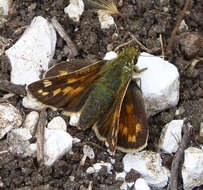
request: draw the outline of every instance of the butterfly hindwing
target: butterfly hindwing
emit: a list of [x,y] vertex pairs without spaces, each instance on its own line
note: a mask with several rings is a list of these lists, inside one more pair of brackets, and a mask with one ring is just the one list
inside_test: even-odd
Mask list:
[[97,137],[101,140],[106,142],[108,147],[109,147],[110,152],[114,152],[116,147],[117,141],[118,128],[120,112],[123,99],[127,88],[130,81],[130,77],[129,80],[125,81],[125,84],[123,84],[120,91],[118,96],[117,97],[114,101],[111,107],[107,113],[93,126],[93,128]]
[[148,125],[145,111],[143,99],[139,88],[135,82],[131,81],[127,90],[122,104],[118,128],[117,145],[117,149],[118,149],[124,152],[136,152],[140,150],[145,147],[147,142],[148,136]]
[[[106,61],[100,61],[95,63],[77,70],[71,73],[69,69],[66,74],[56,75],[57,76],[50,76],[50,73],[46,75],[51,77],[48,77],[33,83],[28,86],[28,90],[32,95],[36,99],[46,105],[54,107],[58,109],[62,109],[68,112],[74,112],[80,110],[89,92],[92,87],[93,82],[100,77],[101,73],[101,69],[105,62]],[[57,73],[61,68],[59,65],[52,74]],[[60,70],[62,71],[66,72],[66,70]]]

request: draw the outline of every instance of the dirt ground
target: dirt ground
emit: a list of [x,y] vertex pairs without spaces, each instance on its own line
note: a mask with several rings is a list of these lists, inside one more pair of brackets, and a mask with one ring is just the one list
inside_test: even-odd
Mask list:
[[[119,9],[128,19],[128,23],[120,17],[114,14],[114,17],[117,28],[113,25],[110,29],[102,30],[96,13],[87,5],[79,23],[72,22],[67,15],[65,15],[63,9],[69,4],[69,0],[45,0],[41,1],[27,0],[15,0],[10,15],[6,17],[7,21],[0,26],[0,35],[5,38],[13,40],[6,49],[13,45],[19,38],[35,16],[42,16],[50,20],[54,15],[75,43],[79,54],[76,58],[81,58],[90,57],[93,59],[99,57],[103,57],[107,51],[117,46],[130,40],[130,33],[134,35],[143,44],[149,49],[157,49],[152,53],[156,55],[161,55],[161,48],[159,38],[161,33],[164,47],[166,48],[172,31],[183,7],[185,2],[184,0],[155,0],[153,4],[151,0],[124,0],[124,5]],[[91,129],[84,132],[79,130],[74,127],[68,127],[68,132],[74,137],[80,138],[82,142],[92,142],[103,148],[101,149],[92,144],[96,156],[94,160],[87,160],[84,166],[80,166],[79,163],[83,155],[82,150],[82,145],[73,146],[73,154],[67,154],[59,160],[51,167],[38,166],[36,159],[30,158],[19,158],[7,153],[0,155],[0,179],[3,183],[0,189],[5,190],[17,189],[22,190],[32,189],[67,190],[83,189],[89,185],[91,180],[93,183],[93,189],[97,190],[108,189],[119,189],[121,183],[115,180],[115,172],[122,172],[122,161],[124,154],[118,151],[114,156],[115,162],[113,170],[111,175],[107,173],[105,167],[97,174],[86,175],[85,170],[95,162],[103,161],[110,162],[110,158],[107,152],[104,144],[98,141]],[[195,67],[191,67],[192,59],[203,56],[203,52],[202,48],[190,57],[185,54],[183,44],[181,40],[186,40],[181,35],[185,31],[189,35],[194,33],[202,37],[203,25],[203,0],[191,0],[189,7],[184,17],[188,29],[184,31],[182,33],[178,32],[171,53],[166,54],[166,58],[178,68],[180,75],[180,100],[176,107],[166,110],[150,118],[149,117],[150,134],[147,149],[157,151],[157,147],[161,130],[164,125],[174,119],[181,119],[186,118],[193,127],[192,135],[190,145],[198,147],[200,142],[199,133],[200,123],[203,122],[203,68],[202,62],[198,62]],[[54,59],[58,62],[66,60],[68,57],[65,47],[66,43],[58,36]],[[0,79],[10,80],[10,65],[4,61],[2,55],[0,63]],[[16,95],[8,101],[25,113],[32,111],[22,107],[22,97]],[[161,154],[163,159],[163,164],[170,169],[173,155]],[[8,150],[6,137],[0,141],[0,150]],[[48,110],[48,119],[50,120],[60,113]],[[176,110],[181,108],[181,115],[175,115]],[[178,189],[182,190],[182,181],[180,180]],[[0,97],[7,92],[0,90]],[[72,181],[68,176],[74,176],[76,180]],[[117,38],[112,34],[118,32]],[[200,190],[203,186],[194,189]],[[134,43],[142,51],[141,47]],[[67,122],[69,120],[63,116]]]

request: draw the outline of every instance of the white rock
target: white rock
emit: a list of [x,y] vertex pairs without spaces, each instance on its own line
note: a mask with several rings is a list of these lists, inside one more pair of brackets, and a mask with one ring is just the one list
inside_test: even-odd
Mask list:
[[4,183],[2,181],[0,176],[0,188],[3,188],[4,187]]
[[[139,69],[146,68],[147,68],[147,70],[139,74],[134,75],[134,78],[140,77],[141,79],[141,88],[148,116],[153,115],[163,110],[177,105],[179,98],[179,74],[177,68],[172,64],[167,61],[166,61],[159,57],[157,57],[147,53],[142,53],[139,57],[137,65]],[[137,84],[140,84],[139,80]]]
[[91,167],[87,168],[86,173],[89,174],[98,173],[102,168],[104,165],[107,169],[107,171],[110,175],[112,172],[111,171],[113,168],[111,164],[112,163],[103,162],[101,161],[100,163],[96,163],[92,166],[94,167]]
[[28,108],[34,110],[41,111],[44,107],[48,107],[35,99],[33,98],[32,97],[29,93],[28,93],[26,97],[24,97],[22,103],[25,108]]
[[170,172],[164,167],[162,167],[162,162],[161,158],[159,154],[151,151],[141,151],[143,152],[133,153],[135,154],[130,153],[126,154],[123,159],[124,170],[125,172],[129,172],[132,168],[133,169],[140,173],[142,178],[151,186],[157,188],[162,188],[167,185],[168,179]]
[[129,189],[128,186],[127,182],[123,182],[121,186],[120,185],[120,190],[128,190]]
[[15,107],[10,104],[6,103],[1,103],[0,106],[0,139],[13,128],[15,128],[19,127],[22,123],[22,118],[19,112]]
[[3,11],[3,15],[8,15],[10,7],[11,7],[12,1],[13,0],[0,0],[0,10],[2,7]]
[[118,172],[120,173],[116,173],[116,180],[120,181],[124,181],[125,179],[126,173],[124,172]]
[[14,129],[11,131],[12,135],[14,135],[18,138],[24,140],[22,141],[26,141],[32,138],[32,136],[29,130],[24,128],[17,128],[19,129]]
[[104,57],[103,60],[107,60],[107,61],[111,60],[115,58],[117,58],[118,55],[116,55],[118,54],[113,51],[109,51],[111,52],[107,52]]
[[201,122],[200,125],[200,132],[199,133],[200,137],[203,137],[203,122]]
[[166,124],[162,130],[160,138],[159,147],[166,152],[170,154],[176,152],[178,150],[179,144],[181,141],[182,137],[181,132],[184,125],[184,120],[174,120],[167,124]]
[[26,30],[20,39],[10,48],[6,51],[6,55],[10,58],[12,68],[11,77],[11,82],[17,84],[29,84],[40,79],[41,72],[48,69],[48,64],[52,58],[54,54],[55,50],[56,38],[56,33],[53,27],[47,20],[40,16],[34,18],[30,26]]
[[188,25],[186,24],[184,19],[183,19],[180,24],[178,28],[178,31],[181,32],[179,33],[184,32],[188,30]]
[[95,155],[93,150],[90,146],[86,145],[84,145],[83,148],[83,154],[87,157],[92,160],[93,158],[94,160]]
[[[78,124],[79,119],[80,115],[80,113],[78,112],[76,113],[74,113],[70,114],[70,119],[69,124],[72,126],[77,126]],[[65,113],[65,112],[64,111],[64,113]]]
[[203,150],[197,148],[191,147],[189,147],[189,148],[185,150],[184,162],[183,164],[182,171],[183,185],[185,190],[190,190],[194,188],[203,184]]
[[66,7],[64,9],[65,14],[68,14],[71,19],[76,22],[78,22],[80,20],[80,16],[81,16],[84,10],[84,4],[82,0],[70,0],[70,4]]
[[137,190],[150,190],[150,188],[144,179],[140,178],[138,178],[135,183],[134,185],[134,189]]
[[186,110],[182,107],[181,107],[177,109],[175,113],[176,116],[182,115],[185,111]]
[[112,164],[115,164],[116,160],[110,157],[110,160]]
[[27,147],[26,151],[28,154],[26,156],[34,155],[35,157],[37,150],[37,143],[33,143],[31,144]]
[[11,153],[19,155],[23,157],[30,156],[34,154],[36,152],[37,146],[36,144],[30,144],[29,140],[33,137],[32,136],[29,130],[30,129],[22,128],[17,128],[19,129],[14,129],[9,133],[8,134],[7,138],[9,146],[9,150]]
[[75,144],[81,142],[81,140],[79,138],[75,137],[72,139],[72,143]]
[[120,190],[126,190],[131,189],[134,184],[135,183],[131,183],[123,182],[121,186],[120,185]]
[[48,166],[51,166],[54,162],[60,158],[66,153],[71,150],[72,146],[72,138],[68,133],[61,130],[54,130],[45,128],[45,135],[44,154],[44,164]]
[[35,111],[30,112],[28,115],[27,115],[22,127],[25,128],[29,129],[30,133],[33,134],[35,126],[37,125],[39,118],[39,113]]
[[106,12],[102,10],[98,10],[97,13],[98,13],[99,21],[101,25],[101,29],[109,29],[111,25],[114,25],[115,24],[114,21],[113,17],[109,14]]
[[48,123],[47,128],[50,129],[61,130],[65,132],[66,132],[67,126],[65,121],[62,117],[58,116],[56,117],[55,117]]
[[[203,122],[200,123],[200,128],[199,135],[202,139],[203,137]],[[201,144],[200,145],[201,149],[203,149],[203,143]]]

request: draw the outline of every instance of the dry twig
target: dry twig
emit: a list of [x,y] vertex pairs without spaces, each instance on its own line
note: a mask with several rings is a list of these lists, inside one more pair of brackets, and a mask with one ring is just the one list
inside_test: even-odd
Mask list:
[[184,157],[184,151],[187,147],[190,139],[191,128],[189,124],[190,123],[186,124],[183,130],[184,134],[183,135],[182,140],[177,152],[176,153],[173,160],[171,170],[171,176],[169,185],[170,189],[171,190],[177,190],[178,184],[178,178],[179,170],[181,167],[183,163]]
[[0,155],[3,154],[8,153],[8,150],[3,150],[5,151],[0,151]]
[[161,46],[162,53],[161,58],[163,58],[164,60],[165,56],[163,42],[162,35],[160,33],[159,39]]
[[182,10],[180,15],[177,21],[176,25],[171,34],[171,36],[169,40],[169,42],[167,48],[167,52],[170,52],[171,51],[171,47],[173,43],[176,33],[181,22],[183,18],[188,6],[190,2],[190,0],[186,0],[183,10]]
[[44,129],[47,122],[47,118],[46,120],[47,116],[46,109],[43,109],[40,114],[37,130],[37,160],[40,165],[44,160]]
[[54,27],[61,37],[62,38],[63,38],[67,45],[69,49],[70,54],[69,55],[70,57],[74,57],[78,55],[78,50],[77,52],[76,46],[69,36],[68,35],[64,30],[60,23],[56,20],[56,17],[53,17],[51,20],[52,23]]
[[140,47],[146,51],[146,52],[151,53],[155,52],[161,48],[156,48],[156,47],[152,49],[149,49],[142,44],[133,34],[130,34],[130,35],[132,39],[125,43],[121,44],[114,49],[114,51],[116,51],[121,48],[125,46],[130,44],[131,43],[135,41]]

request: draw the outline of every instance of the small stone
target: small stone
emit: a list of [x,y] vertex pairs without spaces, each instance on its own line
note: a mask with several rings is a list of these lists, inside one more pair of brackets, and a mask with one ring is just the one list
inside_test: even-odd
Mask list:
[[134,184],[135,183],[131,183],[123,182],[124,183],[120,186],[120,190],[127,190],[132,188]]
[[118,54],[113,51],[109,51],[111,52],[107,52],[103,59],[104,60],[108,61],[113,59],[117,58],[118,55],[116,55]]
[[201,122],[200,125],[200,129],[198,139],[199,144],[200,142],[200,146],[203,150],[203,122]]
[[17,128],[19,129],[14,129],[8,134],[7,139],[9,146],[9,150],[12,154],[21,156],[22,157],[30,156],[35,154],[37,147],[37,145],[35,144],[30,144],[29,140],[33,137],[32,136],[29,130],[30,129],[22,128]]
[[41,72],[48,69],[48,65],[50,61],[53,57],[55,51],[56,37],[56,33],[52,25],[47,20],[40,16],[33,18],[31,25],[26,29],[21,38],[10,48],[6,50],[6,54],[9,58],[11,63],[12,68],[11,77],[11,81],[12,83],[24,85],[25,84],[29,84],[36,81],[40,79]]
[[69,176],[70,181],[74,181],[75,179],[75,177],[73,176]]
[[195,91],[197,96],[202,98],[203,96],[203,89],[199,88]]
[[87,168],[86,173],[89,174],[97,173],[103,168],[101,167],[106,167],[107,169],[107,171],[110,175],[112,172],[111,171],[113,168],[111,164],[112,163],[103,162],[98,163],[95,164],[91,167]]
[[116,180],[119,181],[124,181],[126,176],[126,173],[124,172],[118,172],[120,173],[116,173]]
[[3,188],[4,187],[4,183],[1,181],[1,177],[0,180],[0,188]]
[[185,20],[182,20],[179,26],[178,31],[181,32],[179,33],[184,32],[188,30],[188,26],[185,22]]
[[66,153],[71,150],[72,146],[72,138],[68,133],[61,130],[57,130],[49,129],[45,128],[45,134],[44,153],[44,164],[47,166],[51,166],[54,162],[60,158]]
[[195,57],[198,53],[200,49],[200,47],[198,45],[197,41],[201,39],[200,38],[198,34],[196,33],[183,33],[180,35],[180,39],[179,41],[181,48],[181,50],[187,59],[191,59]]
[[81,16],[84,10],[84,4],[82,0],[70,0],[70,4],[66,7],[64,9],[65,14],[68,14],[71,19],[76,22],[78,22],[80,20],[80,16]]
[[8,132],[14,128],[15,128],[19,127],[22,123],[22,118],[19,112],[13,105],[6,103],[1,103],[0,106],[0,139],[4,137],[4,135],[8,133]]
[[39,118],[39,113],[35,111],[30,112],[28,115],[27,115],[22,127],[25,128],[29,129],[30,133],[33,134],[35,128],[38,122]]
[[76,137],[74,138],[73,138],[72,142],[73,144],[80,143],[82,141],[78,138]]
[[113,49],[113,44],[111,43],[107,45],[107,51],[112,51]]
[[203,122],[201,122],[200,127],[200,137],[203,137]]
[[58,116],[56,117],[55,117],[48,123],[47,127],[48,129],[57,130],[61,130],[65,132],[66,132],[67,126],[65,121],[62,117]]
[[178,116],[184,114],[185,110],[183,107],[180,107],[180,108],[176,110],[175,115]]
[[[74,113],[71,113],[70,115],[70,119],[69,124],[72,126],[77,126],[78,124],[79,119],[80,115],[80,113],[78,112]],[[64,113],[65,113],[65,112],[64,111]],[[69,115],[68,114],[68,116],[69,116]]]
[[0,10],[2,7],[3,11],[3,15],[8,15],[9,11],[10,8],[12,4],[12,0],[0,0]]
[[134,189],[137,190],[150,190],[150,188],[146,182],[143,178],[138,178],[140,179],[137,179],[134,185]]
[[110,27],[111,26],[115,24],[114,21],[113,17],[109,14],[106,12],[102,10],[98,10],[97,13],[98,13],[99,21],[101,25],[101,29],[109,29]]
[[29,109],[41,111],[43,108],[47,107],[47,106],[38,101],[29,94],[29,91],[27,95],[27,96],[23,98],[23,99],[22,103],[25,108],[29,108]]
[[181,133],[182,129],[184,125],[184,120],[174,120],[167,124],[166,124],[162,130],[160,138],[159,147],[166,152],[170,154],[176,152],[178,148],[182,138]]
[[132,168],[133,169],[141,174],[141,178],[142,178],[151,186],[157,188],[162,188],[166,186],[168,182],[168,179],[170,174],[169,170],[162,166],[162,162],[161,158],[159,154],[151,151],[141,151],[143,152],[133,153],[128,153],[124,156],[123,160],[124,170],[125,172],[129,172]]
[[83,148],[83,154],[87,156],[85,157],[87,157],[92,160],[93,158],[94,160],[95,155],[93,149],[89,146],[88,145],[84,145]]
[[182,168],[182,174],[184,190],[191,190],[195,187],[199,186],[203,184],[203,150],[197,148],[191,147],[190,147],[185,150],[184,161]]
[[28,11],[32,11],[36,9],[37,5],[37,3],[33,3],[28,7]]

